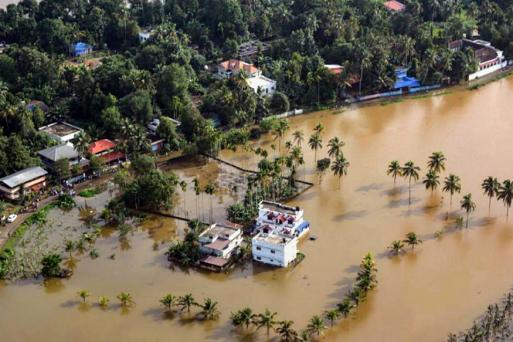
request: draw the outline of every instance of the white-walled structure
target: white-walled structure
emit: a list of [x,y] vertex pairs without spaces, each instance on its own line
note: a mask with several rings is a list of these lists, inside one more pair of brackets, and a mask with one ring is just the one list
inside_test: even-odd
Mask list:
[[286,267],[297,258],[298,251],[297,246],[299,238],[303,237],[309,232],[310,226],[309,222],[304,220],[304,213],[302,209],[298,207],[291,207],[278,203],[267,201],[262,201],[259,205],[259,213],[256,222],[255,228],[257,232],[256,236],[252,239],[252,246],[253,260],[275,266]]
[[468,47],[474,50],[475,57],[478,62],[478,70],[468,76],[468,80],[471,81],[496,72],[507,66],[507,62],[503,54],[503,51],[497,49],[490,44],[492,43],[482,40],[478,40],[463,39],[455,41],[449,43],[449,48],[453,51],[458,51],[465,47]]
[[276,81],[273,80],[264,76],[260,75],[255,77],[249,78],[247,80],[248,85],[256,92],[254,93],[260,94],[266,96],[272,95],[275,93],[276,89]]
[[261,232],[252,239],[252,252],[254,260],[263,263],[275,266],[286,267],[297,258],[297,237],[285,237],[273,232],[266,233]]
[[276,81],[262,75],[262,71],[253,65],[240,60],[231,59],[220,63],[217,68],[217,75],[221,78],[227,78],[238,75],[244,72],[247,77],[246,81],[251,88],[258,94],[259,93],[265,96],[271,95],[275,93],[277,85]]
[[242,230],[237,228],[227,227],[216,224],[214,224],[199,235],[200,251],[204,254],[225,259],[229,259],[237,248],[240,246],[243,240],[242,235]]

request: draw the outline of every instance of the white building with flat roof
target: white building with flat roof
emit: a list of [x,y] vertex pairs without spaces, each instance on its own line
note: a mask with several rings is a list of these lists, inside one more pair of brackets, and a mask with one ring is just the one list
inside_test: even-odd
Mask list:
[[297,255],[297,245],[298,239],[295,237],[291,237],[283,236],[271,231],[266,233],[267,232],[262,231],[255,236],[252,240],[252,248],[253,260],[270,265],[281,267],[288,267],[290,263],[296,259]]
[[310,226],[309,222],[304,220],[304,211],[298,207],[293,207],[278,203],[269,201],[262,201],[259,205],[259,213],[256,221],[255,228],[257,232],[256,236],[252,239],[252,244],[253,260],[275,266],[286,267],[297,258],[298,251],[297,246],[298,240],[309,232]]
[[251,77],[247,79],[247,82],[249,86],[253,89],[255,93],[267,96],[273,95],[276,91],[276,81],[262,75],[258,75],[260,76]]
[[73,125],[66,122],[55,122],[48,125],[39,128],[39,132],[40,131],[44,132],[60,143],[66,143],[72,141],[84,130],[81,128]]
[[224,226],[216,224],[213,224],[199,235],[200,251],[206,255],[213,256],[225,259],[229,259],[236,250],[241,244],[243,240],[242,234],[242,230],[238,228]]

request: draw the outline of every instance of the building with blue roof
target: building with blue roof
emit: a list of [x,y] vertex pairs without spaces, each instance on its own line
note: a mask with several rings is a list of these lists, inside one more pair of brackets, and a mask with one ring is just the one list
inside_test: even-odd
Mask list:
[[78,42],[72,45],[72,53],[74,57],[84,56],[91,53],[93,49],[93,47],[89,44],[82,42]]
[[416,88],[421,86],[421,83],[417,78],[408,76],[407,74],[408,68],[397,68],[395,72],[396,76],[396,80],[393,87],[393,90],[401,90],[405,89],[408,90],[412,88]]

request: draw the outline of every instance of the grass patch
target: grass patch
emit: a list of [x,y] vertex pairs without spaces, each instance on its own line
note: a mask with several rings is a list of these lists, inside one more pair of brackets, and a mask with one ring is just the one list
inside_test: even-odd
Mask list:
[[89,198],[93,197],[101,193],[106,190],[106,186],[104,185],[102,186],[96,186],[92,188],[88,188],[81,191],[78,194],[80,197]]
[[56,207],[56,203],[52,202],[28,217],[9,238],[2,248],[1,250],[11,249],[14,250],[14,247],[19,240],[23,237],[25,233],[32,225],[37,224],[42,224],[46,222],[47,215],[50,210]]

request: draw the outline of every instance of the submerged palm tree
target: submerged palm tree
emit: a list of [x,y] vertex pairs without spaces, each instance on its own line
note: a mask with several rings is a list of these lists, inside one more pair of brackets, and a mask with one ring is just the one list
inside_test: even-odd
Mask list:
[[161,297],[160,302],[169,312],[171,311],[173,306],[177,304],[177,297],[171,294],[167,294],[162,298]]
[[289,128],[289,124],[287,120],[285,119],[281,119],[277,121],[276,122],[273,128],[273,134],[275,135],[275,139],[278,139],[278,147],[280,153],[281,151],[281,141],[285,133]]
[[278,327],[275,331],[279,334],[281,342],[282,341],[289,342],[298,341],[299,337],[297,331],[295,331],[292,327],[294,322],[290,320],[280,321]]
[[298,146],[302,146],[302,144],[304,140],[304,132],[301,130],[296,130],[293,134],[293,140]]
[[408,179],[409,185],[409,204],[411,204],[411,184],[412,180],[418,181],[417,180],[419,179],[419,175],[420,167],[416,166],[415,165],[413,161],[407,161],[401,171],[401,175],[406,178]]
[[314,335],[320,336],[322,332],[326,327],[324,321],[320,316],[316,315],[311,318],[307,327],[307,328],[311,335],[316,334]]
[[340,312],[336,309],[331,309],[333,310],[328,310],[325,314],[326,317],[330,322],[331,327],[333,327],[335,320],[337,320],[340,315]]
[[498,200],[502,200],[506,207],[507,211],[507,218],[509,215],[509,210],[511,206],[513,199],[513,182],[510,180],[505,180],[499,189],[498,194],[497,196]]
[[178,304],[181,308],[182,311],[186,309],[189,314],[190,312],[190,308],[195,305],[197,305],[197,304],[192,295],[193,294],[186,294],[186,295],[179,297]]
[[402,168],[400,165],[399,161],[395,160],[391,162],[390,163],[387,169],[387,175],[391,175],[394,181],[394,186],[396,183],[396,178],[399,176],[401,176]]
[[324,126],[323,124],[319,122],[319,124],[318,122],[314,128],[314,132],[317,134],[322,135],[323,132],[325,127]]
[[465,195],[461,201],[460,204],[461,204],[461,208],[465,210],[466,212],[466,228],[468,228],[469,220],[469,214],[474,211],[475,211],[476,207],[476,206],[475,202],[473,202],[471,194],[470,193],[466,195]]
[[337,156],[336,160],[332,163],[331,169],[336,177],[337,175],[339,179],[339,187],[340,189],[341,178],[343,175],[347,175],[348,169],[350,165],[349,161],[345,158],[343,154],[341,152],[341,154]]
[[132,297],[130,293],[126,292],[121,292],[117,297],[122,307],[128,307],[134,304],[133,298]]
[[270,310],[266,309],[263,313],[258,314],[258,315],[256,323],[257,324],[257,328],[265,327],[267,332],[267,335],[269,335],[271,329],[278,323],[275,319],[277,313],[275,312],[272,313]]
[[397,240],[395,241],[393,241],[391,245],[388,248],[393,254],[398,255],[401,253],[404,247],[404,245],[403,241]]
[[249,307],[246,307],[234,313],[232,313],[231,317],[232,323],[233,325],[238,326],[244,325],[247,331],[248,328],[249,329],[250,324],[254,323],[255,317],[257,316],[253,312]]
[[429,170],[424,179],[423,182],[427,190],[431,189],[431,194],[440,185],[439,176],[434,170]]
[[441,152],[433,152],[431,156],[430,156],[427,164],[430,171],[434,171],[433,172],[438,174],[445,170],[445,165],[446,159],[443,153]]
[[210,222],[214,221],[213,220],[213,196],[216,192],[216,188],[215,184],[209,182],[206,186],[205,188],[205,192],[208,196],[209,194],[210,207],[209,214],[210,218]]
[[442,190],[445,192],[449,192],[450,194],[450,208],[452,208],[452,200],[454,193],[459,193],[461,192],[461,188],[460,179],[459,177],[453,174],[450,174],[449,176],[445,178],[444,182],[444,186]]
[[422,240],[419,239],[416,233],[412,232],[411,232],[406,235],[406,239],[403,241],[407,244],[413,249],[418,245],[422,243]]
[[209,298],[206,298],[201,306],[202,312],[201,310],[201,315],[207,320],[214,320],[218,318],[220,314],[219,310],[217,307],[218,303]]
[[330,158],[334,157],[338,157],[338,156],[342,151],[342,147],[345,146],[345,143],[337,137],[334,137],[328,141],[328,155]]
[[345,317],[347,317],[351,311],[352,307],[353,309],[353,303],[352,305],[351,301],[347,298],[342,301],[342,302],[337,304],[337,309],[340,313],[342,315]]
[[81,290],[77,293],[80,298],[81,298],[83,303],[85,303],[87,298],[90,297],[91,293],[87,290],[83,289],[84,290]]
[[486,194],[489,198],[489,214],[490,216],[491,206],[491,202],[493,197],[498,195],[500,185],[499,181],[495,178],[490,176],[483,181],[482,186],[485,196]]
[[107,308],[110,301],[110,299],[108,297],[104,296],[100,296],[98,299],[98,305],[102,308]]
[[314,133],[310,138],[308,142],[309,147],[313,150],[314,150],[314,158],[315,164],[317,161],[317,150],[321,149],[322,147],[322,141],[321,137],[319,133]]

